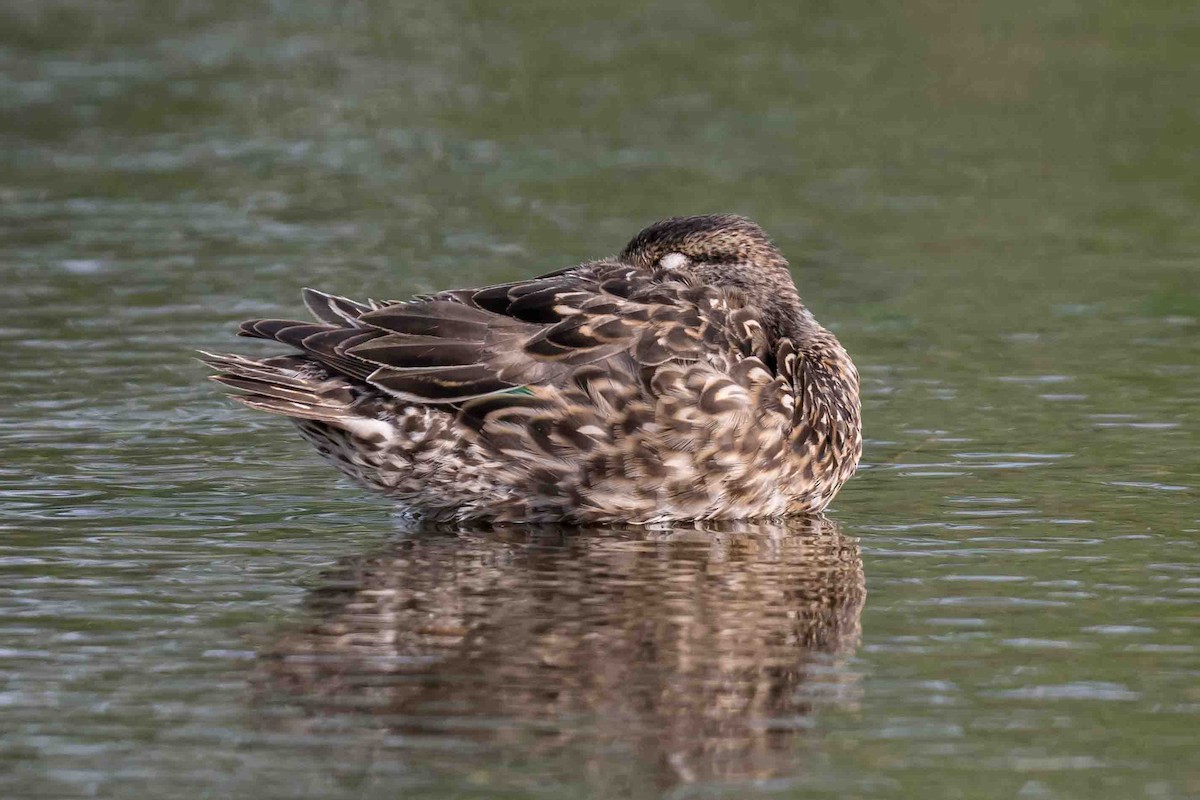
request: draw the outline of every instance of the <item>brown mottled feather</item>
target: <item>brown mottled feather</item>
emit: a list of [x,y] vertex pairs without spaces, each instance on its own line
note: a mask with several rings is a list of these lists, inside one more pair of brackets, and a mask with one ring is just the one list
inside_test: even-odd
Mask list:
[[204,354],[245,405],[296,418],[303,434],[343,471],[428,516],[521,521],[552,519],[640,521],[766,516],[821,511],[853,472],[861,450],[857,372],[843,348],[803,307],[782,257],[757,226],[739,217],[673,218],[635,236],[617,259],[590,262],[522,282],[437,293],[401,303],[357,302],[306,289],[303,301],[319,322],[256,320],[243,323],[240,334],[290,344],[299,354],[261,360]]

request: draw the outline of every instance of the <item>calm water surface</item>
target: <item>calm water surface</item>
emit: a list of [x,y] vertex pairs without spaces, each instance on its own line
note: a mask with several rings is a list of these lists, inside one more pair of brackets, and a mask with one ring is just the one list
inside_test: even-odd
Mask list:
[[[740,3],[212,2],[8,0],[0,8],[0,583],[0,795],[13,798],[758,797],[1184,798],[1200,796],[1200,159],[1200,13],[1187,2],[800,3],[765,10]],[[298,314],[301,285],[379,298],[515,278],[616,251],[643,224],[665,215],[731,210],[758,218],[791,257],[803,296],[855,355],[865,379],[865,466],[824,520],[672,530],[430,530],[397,521],[388,504],[338,481],[284,422],[232,407],[204,380],[191,348],[252,350],[230,334],[245,316]]]

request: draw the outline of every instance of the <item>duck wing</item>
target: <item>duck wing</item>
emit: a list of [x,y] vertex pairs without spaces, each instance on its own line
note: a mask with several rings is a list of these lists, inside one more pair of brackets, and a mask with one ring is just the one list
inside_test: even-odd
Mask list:
[[540,386],[561,386],[578,367],[616,357],[622,358],[636,379],[642,368],[653,368],[670,361],[689,362],[718,356],[751,355],[766,348],[766,338],[754,312],[737,293],[691,285],[675,273],[645,270],[618,262],[596,262],[523,281],[470,290],[454,290],[394,303],[360,303],[305,289],[305,302],[319,322],[255,320],[242,324],[241,335],[272,339],[294,346],[333,369],[415,403],[454,404],[493,395],[529,396]]

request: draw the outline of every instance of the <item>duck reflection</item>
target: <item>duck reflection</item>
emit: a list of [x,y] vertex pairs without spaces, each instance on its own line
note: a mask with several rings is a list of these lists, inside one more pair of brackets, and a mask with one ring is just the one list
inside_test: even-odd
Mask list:
[[261,662],[267,687],[319,714],[342,712],[377,715],[380,727],[403,733],[442,731],[499,738],[531,735],[536,749],[561,747],[584,739],[593,760],[651,759],[662,778],[673,780],[770,776],[795,770],[796,741],[822,703],[854,704],[858,681],[846,663],[858,644],[866,588],[858,545],[824,517],[777,524],[708,525],[695,529],[506,529],[483,531],[413,531],[378,553],[341,562],[309,599],[318,623],[279,642]]

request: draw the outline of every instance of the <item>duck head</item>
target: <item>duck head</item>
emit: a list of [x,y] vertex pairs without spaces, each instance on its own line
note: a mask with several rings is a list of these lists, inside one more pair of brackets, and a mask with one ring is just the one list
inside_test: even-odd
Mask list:
[[802,304],[785,258],[761,228],[751,220],[737,215],[705,215],[669,218],[645,228],[628,243],[620,255],[621,261],[648,269],[665,269],[680,274],[691,283],[740,290],[750,304],[761,310],[764,327],[771,340],[795,336],[813,320]]

